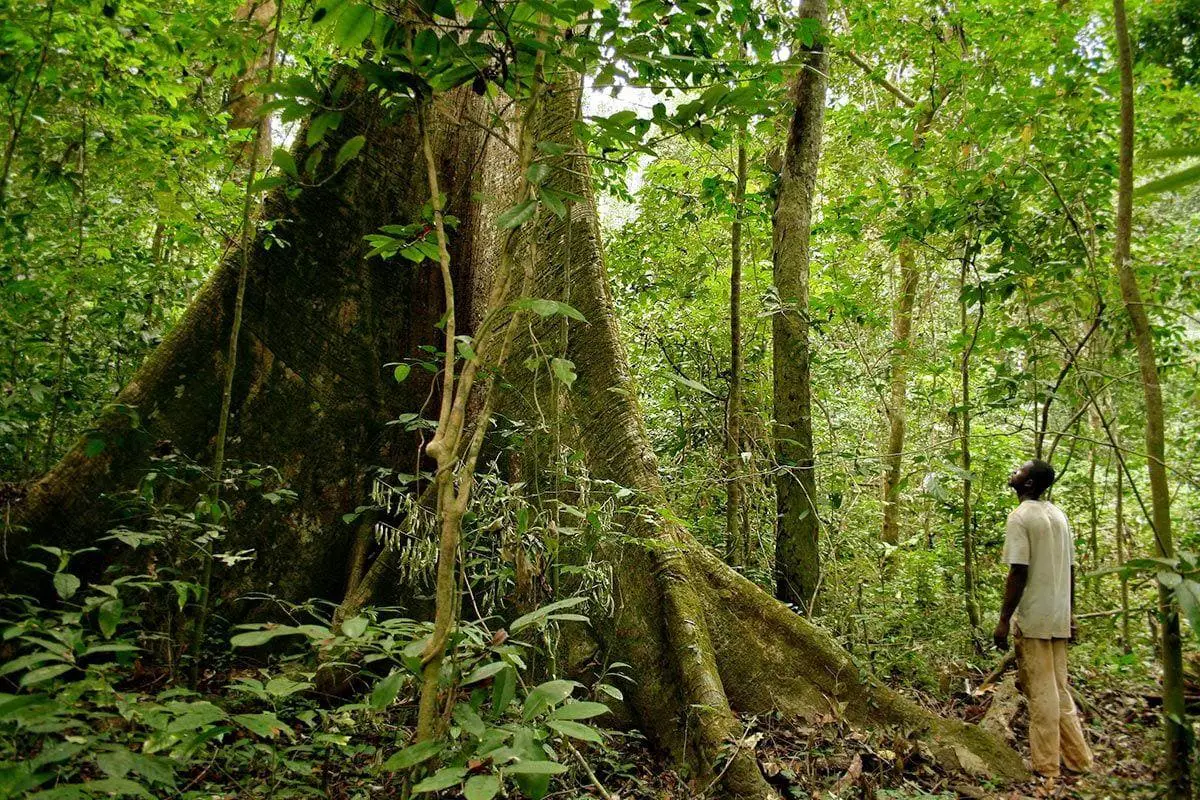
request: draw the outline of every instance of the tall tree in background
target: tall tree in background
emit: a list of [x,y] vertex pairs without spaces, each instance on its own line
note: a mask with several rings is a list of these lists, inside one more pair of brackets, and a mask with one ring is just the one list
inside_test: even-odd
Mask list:
[[736,154],[736,173],[730,241],[731,253],[729,326],[730,330],[730,373],[726,433],[726,457],[728,462],[726,523],[727,555],[731,564],[744,565],[749,561],[750,538],[748,529],[743,525],[744,509],[743,462],[741,454],[744,449],[742,429],[743,397],[743,366],[741,310],[742,266],[742,221],[747,179],[747,155],[744,139],[739,136]]
[[802,20],[812,20],[813,41],[803,47],[802,67],[795,77],[790,93],[794,108],[789,127],[773,221],[773,277],[780,304],[773,318],[773,394],[776,428],[776,456],[780,468],[776,478],[777,513],[775,567],[776,596],[811,613],[816,606],[820,575],[819,533],[812,428],[809,323],[808,315],[811,226],[827,89],[828,57],[823,39],[828,17],[826,0],[804,0],[800,10]]
[[[1131,45],[1124,0],[1113,0],[1120,78],[1120,122],[1119,167],[1114,261],[1124,302],[1129,316],[1138,357],[1145,408],[1145,437],[1148,469],[1151,487],[1152,522],[1156,554],[1162,558],[1171,558],[1174,552],[1170,512],[1171,499],[1166,472],[1163,400],[1154,343],[1146,309],[1132,264],[1131,251],[1133,205],[1134,135],[1134,83]],[[1162,627],[1160,643],[1163,675],[1163,709],[1167,747],[1167,771],[1172,797],[1191,798],[1191,730],[1187,722],[1183,683],[1182,650],[1179,611],[1169,589],[1160,580],[1158,601]]]

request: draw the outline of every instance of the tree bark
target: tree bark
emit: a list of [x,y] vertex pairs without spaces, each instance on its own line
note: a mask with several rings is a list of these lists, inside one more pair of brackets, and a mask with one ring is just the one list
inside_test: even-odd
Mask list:
[[778,187],[773,223],[773,278],[781,307],[773,317],[773,392],[776,450],[779,472],[776,481],[777,513],[775,565],[776,597],[811,613],[815,610],[820,579],[819,527],[812,434],[811,388],[808,304],[809,297],[810,237],[827,86],[828,57],[823,40],[828,14],[826,0],[803,0],[799,16],[819,23],[818,41],[803,50],[801,69],[790,87],[793,110]]
[[[1166,559],[1173,556],[1169,490],[1166,470],[1163,402],[1153,336],[1132,263],[1131,250],[1133,202],[1134,138],[1134,84],[1132,53],[1124,0],[1113,0],[1121,88],[1119,164],[1114,262],[1123,298],[1130,320],[1139,363],[1145,408],[1145,437],[1148,469],[1151,487],[1152,524],[1157,555]],[[1161,622],[1161,655],[1163,674],[1163,710],[1167,748],[1167,773],[1172,795],[1181,798],[1191,797],[1191,731],[1186,719],[1179,610],[1169,589],[1159,581],[1159,610]]]

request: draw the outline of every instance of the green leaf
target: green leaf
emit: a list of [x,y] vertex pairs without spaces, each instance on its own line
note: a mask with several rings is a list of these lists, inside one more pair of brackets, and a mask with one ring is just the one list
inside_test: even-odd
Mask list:
[[496,221],[496,225],[503,229],[511,229],[516,228],[523,224],[533,217],[536,210],[536,201],[532,200],[529,200],[512,207],[500,214]]
[[491,800],[500,792],[501,784],[499,777],[492,775],[477,775],[469,778],[464,786],[463,793],[464,800]]
[[335,171],[341,168],[344,164],[353,159],[357,156],[365,144],[365,136],[359,135],[348,140],[340,147],[335,159]]
[[550,728],[564,735],[585,741],[597,743],[603,743],[603,737],[596,729],[578,722],[567,720],[552,720],[548,722]]
[[519,617],[508,627],[509,634],[516,633],[532,624],[543,620],[553,613],[577,606],[586,602],[588,598],[580,597],[573,597],[549,604]]
[[93,458],[98,455],[104,450],[106,445],[104,440],[100,438],[89,438],[86,443],[84,453],[86,458]]
[[530,184],[539,185],[544,183],[551,173],[551,167],[548,163],[542,162],[538,162],[530,165],[526,172],[526,179]]
[[234,715],[233,720],[255,734],[264,738],[273,739],[281,733],[291,734],[291,729],[278,719],[273,712],[262,712],[255,714]]
[[382,770],[391,771],[409,769],[437,755],[443,749],[443,743],[437,740],[427,740],[407,747],[393,754],[382,765]]
[[372,692],[368,703],[373,710],[384,710],[394,702],[407,676],[403,671],[395,671],[378,682]]
[[73,665],[63,663],[39,668],[32,670],[24,675],[18,684],[22,687],[26,687],[38,684],[54,678],[72,669]]
[[667,376],[682,385],[695,390],[700,391],[713,397],[717,397],[716,393],[700,382],[693,380],[672,371],[673,372],[666,372]]
[[366,631],[369,621],[367,617],[360,615],[343,622],[341,628],[343,634],[350,638],[358,638]]
[[366,3],[348,6],[342,12],[335,27],[334,36],[336,42],[339,47],[345,50],[357,48],[371,32],[375,21],[375,11]]
[[306,142],[310,147],[315,145],[321,141],[329,130],[337,128],[341,122],[344,113],[337,111],[327,111],[316,116],[309,125],[306,135]]
[[81,582],[79,578],[73,574],[62,572],[56,572],[53,577],[53,585],[59,597],[65,600],[73,596],[80,589]]
[[115,633],[123,615],[124,607],[123,602],[118,598],[110,598],[100,605],[97,614],[97,621],[102,634],[106,639],[111,638]]
[[510,665],[505,665],[509,668],[500,670],[495,676],[493,684],[492,701],[492,710],[491,715],[493,719],[497,718],[505,712],[515,697],[516,691],[516,672]]
[[539,187],[538,192],[539,197],[551,210],[560,219],[564,219],[568,211],[561,194],[547,187]]
[[269,680],[264,689],[270,694],[277,697],[285,697],[307,689],[312,687],[311,683],[303,681],[296,681],[283,676],[277,676]]
[[577,377],[574,362],[566,359],[556,357],[551,360],[551,367],[555,376],[560,382],[569,387],[574,383]]
[[398,384],[404,382],[411,372],[411,366],[407,364],[398,364],[394,370],[394,378]]
[[460,784],[468,771],[466,767],[445,767],[427,778],[414,785],[412,791],[416,793],[421,793],[441,790]]
[[533,761],[520,761],[504,766],[506,772],[514,774],[539,775],[549,775],[562,774],[568,770],[564,765],[550,761],[531,760]]
[[468,685],[485,680],[497,674],[508,666],[507,662],[501,661],[495,661],[484,665],[475,669],[463,680],[462,685]]
[[298,173],[294,158],[290,152],[283,148],[277,148],[274,152],[272,158],[273,163],[279,167],[281,171],[294,179],[298,179]]
[[525,700],[523,712],[523,718],[528,721],[543,711],[560,703],[568,697],[579,684],[573,681],[565,680],[552,680],[543,683],[531,690]]
[[586,318],[578,310],[566,303],[559,301],[541,298],[522,298],[514,303],[514,308],[521,310],[531,310],[540,316],[545,317],[556,315],[562,315],[586,323]]
[[607,714],[610,710],[605,704],[589,701],[579,701],[565,704],[554,710],[548,718],[552,720],[576,720],[587,719]]

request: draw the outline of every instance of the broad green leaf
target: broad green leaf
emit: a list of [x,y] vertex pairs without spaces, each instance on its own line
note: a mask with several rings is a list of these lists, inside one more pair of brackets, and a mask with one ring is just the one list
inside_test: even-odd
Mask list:
[[568,697],[579,684],[573,681],[559,679],[545,682],[530,691],[525,700],[523,711],[523,719],[529,720],[547,709],[560,703]]
[[371,693],[369,704],[374,710],[383,710],[390,706],[395,700],[407,677],[403,671],[395,671],[379,681]]
[[500,214],[496,221],[496,225],[503,229],[511,229],[519,227],[533,217],[536,210],[536,201],[532,200],[529,200],[512,207]]
[[550,728],[564,735],[581,740],[597,743],[603,743],[603,738],[597,729],[578,722],[569,720],[552,720],[548,722]]
[[554,376],[562,383],[568,387],[572,386],[577,377],[574,362],[567,359],[554,357],[551,361],[551,366]]
[[348,140],[340,147],[336,156],[334,168],[338,170],[349,161],[355,158],[359,153],[365,144],[365,136],[359,135]]
[[538,775],[549,775],[562,774],[568,770],[565,766],[556,762],[535,760],[529,761],[518,761],[504,766],[504,770],[509,773],[515,774]]
[[407,364],[398,364],[394,370],[394,378],[397,383],[401,383],[405,381],[411,372],[411,366]]
[[283,148],[276,148],[273,154],[272,159],[273,163],[280,168],[280,170],[293,179],[298,179],[298,173],[294,158],[290,152]]
[[476,775],[467,780],[463,789],[464,800],[491,800],[499,793],[501,786],[499,777],[492,775]]
[[65,600],[71,598],[80,588],[81,582],[79,578],[71,573],[58,572],[53,575],[53,585],[59,597]]
[[463,680],[463,686],[468,685],[485,680],[495,675],[506,668],[509,665],[503,661],[495,661],[476,668]]
[[233,720],[260,737],[273,739],[281,733],[292,734],[291,729],[278,719],[273,712],[262,712],[255,714],[234,715]]
[[112,637],[115,633],[123,616],[124,604],[119,598],[110,598],[100,605],[97,612],[97,619],[102,635],[107,639]]
[[357,48],[371,32],[375,21],[375,12],[367,3],[355,3],[344,8],[335,27],[334,35],[337,45],[344,50],[351,50]]
[[1148,182],[1138,187],[1134,192],[1135,196],[1144,196],[1174,191],[1187,187],[1200,181],[1200,164],[1174,172],[1165,176]]
[[413,786],[413,793],[421,793],[441,790],[460,784],[467,773],[467,767],[445,767],[432,775]]
[[589,701],[579,701],[565,704],[555,709],[548,718],[552,720],[575,720],[588,719],[609,713],[610,709],[605,704]]
[[431,739],[411,745],[393,754],[383,763],[382,768],[387,771],[395,771],[408,769],[433,757],[441,751],[444,745],[441,741]]
[[546,605],[519,617],[508,626],[508,632],[513,635],[528,626],[543,620],[553,613],[577,606],[587,602],[587,597],[573,597]]
[[279,676],[270,679],[265,686],[265,690],[270,694],[279,697],[285,697],[305,690],[312,687],[311,682],[300,681],[296,681],[283,676]]
[[68,664],[57,664],[35,669],[28,672],[22,677],[19,683],[20,687],[26,687],[38,684],[54,678],[72,669],[74,665]]
[[[349,638],[359,638],[366,630],[370,620],[365,616],[359,615],[343,622],[341,626],[342,633]],[[398,381],[403,380],[403,377],[397,377]]]

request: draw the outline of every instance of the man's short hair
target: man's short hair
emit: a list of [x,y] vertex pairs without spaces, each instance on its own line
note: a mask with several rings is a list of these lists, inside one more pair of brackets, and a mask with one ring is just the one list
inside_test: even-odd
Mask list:
[[1040,460],[1032,460],[1029,467],[1027,479],[1032,481],[1032,488],[1039,496],[1052,486],[1056,479],[1056,473],[1053,467],[1047,462]]

